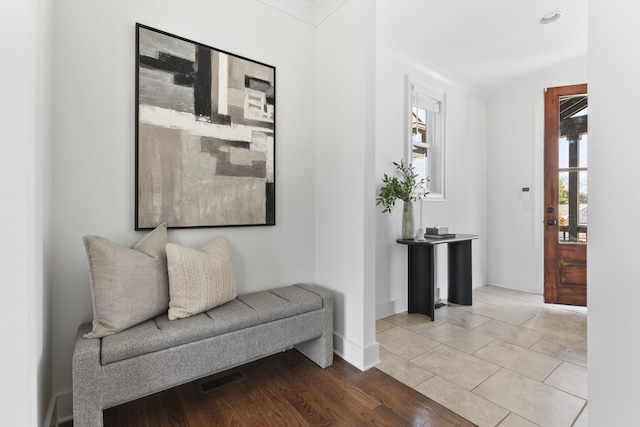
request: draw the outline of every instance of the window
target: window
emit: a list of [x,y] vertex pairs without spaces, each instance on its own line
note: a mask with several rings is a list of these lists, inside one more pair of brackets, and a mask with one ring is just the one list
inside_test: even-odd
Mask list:
[[423,200],[445,200],[444,166],[445,162],[444,116],[445,98],[444,94],[429,89],[409,82],[408,86],[409,110],[409,128],[408,145],[409,161],[418,175],[418,180],[425,179],[428,193]]

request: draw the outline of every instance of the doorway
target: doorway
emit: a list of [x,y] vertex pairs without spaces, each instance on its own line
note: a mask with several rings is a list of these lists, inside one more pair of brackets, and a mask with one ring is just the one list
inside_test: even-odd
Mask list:
[[588,107],[587,84],[547,88],[545,94],[544,168],[544,300],[548,303],[554,303],[587,306],[587,251],[588,229],[588,170],[587,166],[588,124]]

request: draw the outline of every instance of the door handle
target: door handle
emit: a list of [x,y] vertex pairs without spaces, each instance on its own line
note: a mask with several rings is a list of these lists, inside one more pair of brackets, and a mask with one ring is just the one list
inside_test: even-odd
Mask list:
[[549,219],[547,222],[548,225],[552,226],[557,224],[557,221],[554,219]]

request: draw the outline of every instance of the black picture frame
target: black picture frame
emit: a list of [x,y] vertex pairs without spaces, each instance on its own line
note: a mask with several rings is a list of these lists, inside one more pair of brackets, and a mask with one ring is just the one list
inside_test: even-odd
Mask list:
[[275,99],[276,71],[275,67],[137,23],[136,38],[135,229],[151,229],[162,223],[175,228],[275,225]]

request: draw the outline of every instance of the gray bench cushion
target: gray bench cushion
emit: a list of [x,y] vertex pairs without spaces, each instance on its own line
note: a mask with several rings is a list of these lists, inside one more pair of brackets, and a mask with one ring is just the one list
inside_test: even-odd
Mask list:
[[323,300],[319,295],[296,285],[243,295],[223,305],[203,313],[187,318],[168,321],[167,313],[115,334],[102,338],[101,357],[101,364],[104,365],[200,340],[213,336],[224,334],[259,324],[269,322],[323,308]]

